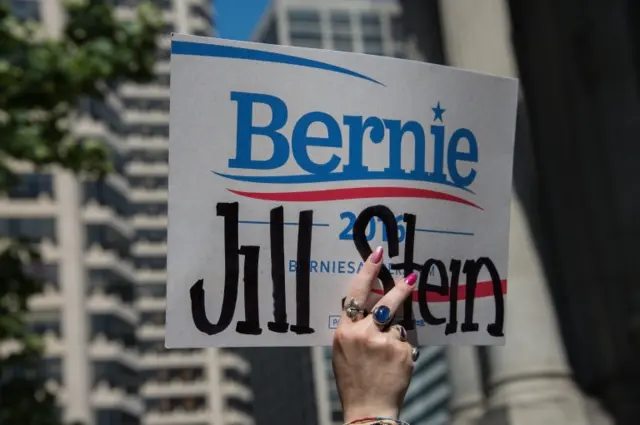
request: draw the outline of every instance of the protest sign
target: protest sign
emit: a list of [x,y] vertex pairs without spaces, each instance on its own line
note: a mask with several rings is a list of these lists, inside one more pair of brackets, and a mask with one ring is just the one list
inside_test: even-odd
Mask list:
[[376,291],[388,291],[401,276],[420,270],[420,281],[396,318],[423,344],[503,344],[513,145],[517,99],[517,81],[419,62],[357,54],[176,35],[172,39],[167,311],[166,340],[167,347],[274,346],[330,345],[350,280],[377,245],[385,248],[384,265]]

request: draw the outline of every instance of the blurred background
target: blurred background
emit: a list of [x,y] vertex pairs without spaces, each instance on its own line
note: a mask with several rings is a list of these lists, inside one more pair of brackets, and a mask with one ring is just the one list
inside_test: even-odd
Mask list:
[[0,425],[191,425],[342,424],[342,414],[331,370],[331,350],[322,348],[171,350],[164,349],[169,102],[170,32],[366,53],[442,64],[521,79],[514,168],[506,347],[423,347],[401,417],[415,425],[633,425],[640,423],[640,287],[638,265],[640,227],[640,3],[636,0],[218,0],[74,0],[0,0]]

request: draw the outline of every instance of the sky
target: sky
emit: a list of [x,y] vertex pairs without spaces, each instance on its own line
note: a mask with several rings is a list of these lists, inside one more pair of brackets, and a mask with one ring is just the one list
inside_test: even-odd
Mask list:
[[249,40],[257,23],[269,2],[269,0],[214,0],[217,13],[217,18],[218,32],[220,37],[238,40]]

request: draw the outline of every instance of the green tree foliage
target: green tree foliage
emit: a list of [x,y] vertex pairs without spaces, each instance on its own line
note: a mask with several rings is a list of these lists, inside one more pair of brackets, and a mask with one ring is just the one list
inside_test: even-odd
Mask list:
[[[0,194],[7,193],[17,180],[9,165],[14,160],[31,162],[37,167],[60,166],[80,174],[100,178],[110,171],[111,166],[107,149],[100,142],[75,139],[70,130],[75,108],[84,97],[103,101],[111,82],[126,80],[144,82],[151,80],[156,48],[156,37],[162,24],[158,11],[150,4],[140,4],[135,20],[125,22],[117,20],[107,0],[70,1],[66,3],[66,23],[61,34],[49,38],[37,22],[22,22],[12,15],[8,0],[0,0]],[[29,330],[27,318],[29,297],[41,291],[40,283],[25,272],[25,265],[39,262],[37,252],[24,241],[12,240],[0,245],[0,345],[12,344],[14,350],[0,352],[0,425],[53,425],[59,423],[54,397],[44,389],[37,372],[43,347],[39,338]]]

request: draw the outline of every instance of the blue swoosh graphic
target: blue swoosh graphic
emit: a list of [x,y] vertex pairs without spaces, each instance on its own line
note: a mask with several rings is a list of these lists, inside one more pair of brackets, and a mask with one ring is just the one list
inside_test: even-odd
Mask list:
[[280,53],[270,52],[246,48],[200,43],[180,41],[172,41],[171,50],[172,54],[215,57],[251,60],[292,65],[323,70],[348,75],[369,81],[386,87],[384,84],[372,78],[348,69],[323,62]]
[[225,174],[211,170],[211,172],[221,177],[233,180],[254,183],[279,184],[301,184],[344,181],[369,180],[395,180],[406,181],[425,182],[444,185],[460,189],[472,194],[476,194],[471,190],[449,181],[440,181],[418,180],[413,176],[406,174],[391,175],[387,172],[381,171],[370,171],[366,173],[360,174],[337,172],[319,175],[315,174],[262,176],[237,175]]

